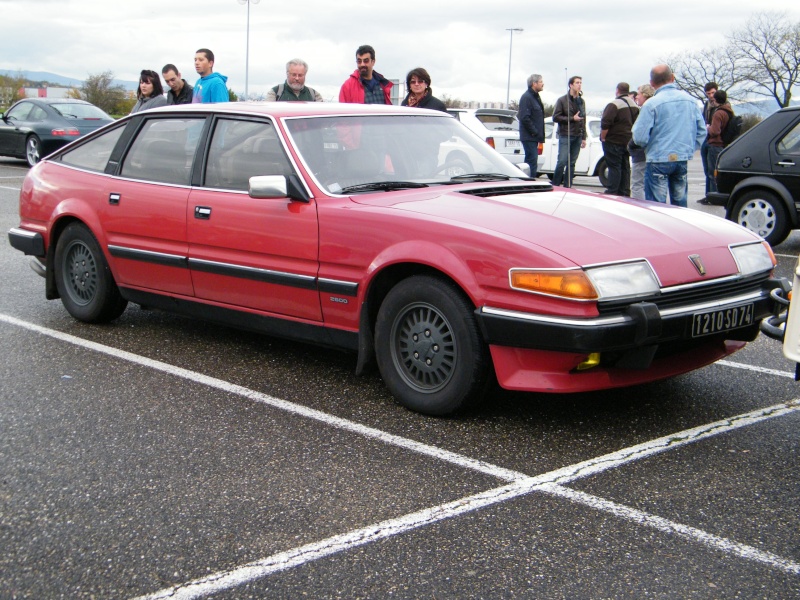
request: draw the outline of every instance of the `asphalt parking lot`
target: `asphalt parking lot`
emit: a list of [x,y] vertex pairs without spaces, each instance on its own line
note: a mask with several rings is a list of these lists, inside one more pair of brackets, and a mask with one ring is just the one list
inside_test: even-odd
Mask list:
[[[481,409],[457,419],[434,419],[411,413],[394,404],[378,375],[354,377],[355,357],[132,307],[109,326],[87,326],[71,319],[58,301],[45,301],[43,281],[31,271],[24,256],[0,243],[5,284],[0,290],[0,433],[0,598],[800,598],[800,386],[776,342],[762,337],[727,360],[672,380],[609,392],[555,396],[496,391]],[[17,225],[17,192],[27,169],[20,161],[0,159],[0,231]],[[800,233],[796,232],[776,250],[780,274],[790,277],[800,251]],[[723,208],[695,204],[702,195],[702,170],[690,162],[690,209],[723,215]],[[577,178],[578,188],[602,191],[595,179]]]

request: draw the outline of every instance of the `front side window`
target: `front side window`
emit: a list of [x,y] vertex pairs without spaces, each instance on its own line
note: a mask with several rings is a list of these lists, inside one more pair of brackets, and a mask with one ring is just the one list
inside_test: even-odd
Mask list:
[[6,117],[11,120],[22,121],[27,121],[30,113],[34,107],[33,103],[29,102],[21,102],[13,107],[6,113]]
[[69,165],[94,171],[103,172],[105,169],[111,153],[125,128],[124,126],[119,126],[96,137],[61,155],[61,162]]
[[161,119],[153,118],[146,121],[138,133],[122,164],[121,176],[148,181],[184,185],[189,185],[192,164],[205,118],[169,118]]
[[279,175],[287,176],[292,174],[292,167],[282,147],[273,123],[223,118],[217,121],[211,140],[205,179],[205,187],[244,191],[248,190],[250,176]]

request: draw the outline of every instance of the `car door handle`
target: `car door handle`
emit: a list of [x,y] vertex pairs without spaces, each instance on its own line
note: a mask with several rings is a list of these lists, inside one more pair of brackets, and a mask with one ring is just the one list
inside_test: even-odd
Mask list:
[[195,218],[207,220],[210,219],[211,211],[211,207],[200,206],[196,206],[194,212]]
[[793,167],[795,166],[795,162],[790,160],[782,160],[784,161],[779,161],[776,166],[787,167]]
[[119,205],[121,197],[122,196],[118,193],[110,193],[109,196],[109,204],[112,205]]

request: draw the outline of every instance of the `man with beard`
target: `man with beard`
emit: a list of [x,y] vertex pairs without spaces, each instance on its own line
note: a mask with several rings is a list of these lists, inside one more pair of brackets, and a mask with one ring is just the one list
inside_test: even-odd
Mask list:
[[267,94],[266,101],[292,101],[323,102],[323,98],[319,92],[305,85],[305,80],[308,69],[308,64],[299,58],[295,58],[286,63],[286,79],[285,83],[274,86]]
[[357,68],[344,83],[341,87],[339,101],[345,103],[376,104],[391,104],[391,90],[393,83],[374,70],[375,54],[373,47],[366,45],[362,45],[356,51]]

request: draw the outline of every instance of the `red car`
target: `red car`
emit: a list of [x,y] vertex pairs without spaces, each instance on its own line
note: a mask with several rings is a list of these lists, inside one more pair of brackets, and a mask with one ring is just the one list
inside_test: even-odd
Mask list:
[[[406,407],[431,415],[450,414],[479,400],[494,377],[503,388],[541,392],[576,392],[639,384],[691,371],[731,354],[757,335],[760,321],[774,309],[769,291],[782,283],[772,277],[775,260],[768,245],[745,228],[701,212],[562,189],[528,178],[450,115],[413,108],[293,103],[232,103],[161,108],[132,115],[64,148],[31,169],[20,192],[20,225],[8,232],[12,246],[35,258],[35,267],[46,279],[46,298],[59,298],[77,320],[96,324],[118,318],[129,302],[356,352],[358,372],[375,363],[392,394]],[[469,157],[471,172],[465,172],[463,156]]]

